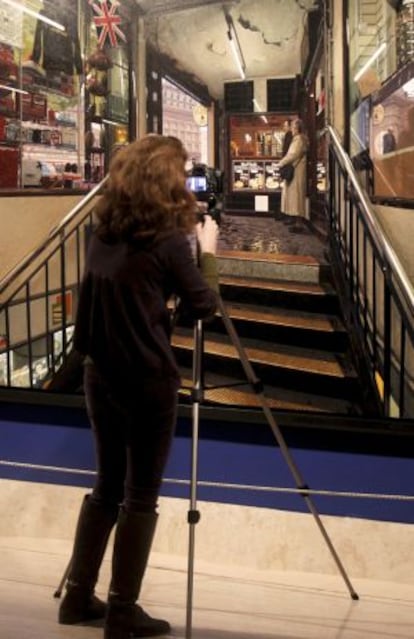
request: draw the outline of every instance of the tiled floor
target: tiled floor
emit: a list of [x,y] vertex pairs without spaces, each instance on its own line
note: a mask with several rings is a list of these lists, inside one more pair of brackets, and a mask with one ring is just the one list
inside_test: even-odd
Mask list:
[[[414,635],[414,586],[358,579],[352,582],[360,597],[360,601],[352,601],[341,577],[283,572],[258,571],[231,568],[199,562],[195,556],[193,604],[189,609],[191,613],[191,623],[187,623],[187,559],[152,553],[141,601],[149,613],[167,618],[172,624],[174,637],[201,639],[411,639]],[[0,541],[0,639],[90,639],[102,637],[102,629],[96,628],[59,626],[56,622],[58,600],[53,595],[64,573],[70,548],[68,541],[2,537]],[[105,558],[97,594],[103,595],[109,575],[109,559]]]
[[223,214],[220,226],[218,246],[220,250],[232,250],[247,251],[296,256],[301,255],[311,256],[322,262],[326,261],[325,253],[327,246],[304,222],[302,225],[303,233],[297,234],[291,233],[287,224],[281,220],[274,220],[273,217],[247,216],[228,214]]

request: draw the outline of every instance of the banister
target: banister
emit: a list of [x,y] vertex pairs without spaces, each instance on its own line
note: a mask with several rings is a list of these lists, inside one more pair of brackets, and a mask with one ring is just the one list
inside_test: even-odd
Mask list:
[[368,196],[362,188],[357,178],[352,162],[343,149],[338,133],[334,130],[332,126],[328,125],[327,129],[332,143],[339,160],[343,168],[346,172],[353,187],[358,197],[364,219],[370,231],[372,239],[379,253],[390,266],[390,270],[404,296],[410,312],[414,314],[414,288],[406,273],[404,268],[394,250],[385,236],[373,212],[373,208]]
[[53,228],[49,232],[46,238],[34,250],[29,253],[10,271],[4,276],[0,282],[0,296],[10,283],[23,272],[28,265],[40,255],[50,242],[54,240],[68,223],[93,200],[95,196],[99,194],[108,179],[108,175],[106,175],[101,182],[94,187],[70,212]]

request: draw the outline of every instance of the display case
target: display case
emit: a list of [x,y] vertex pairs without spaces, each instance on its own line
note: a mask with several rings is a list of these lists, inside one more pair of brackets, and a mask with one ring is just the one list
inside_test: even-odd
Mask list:
[[232,192],[274,192],[280,190],[282,182],[280,178],[278,165],[282,155],[284,133],[283,124],[288,119],[294,119],[297,115],[290,113],[267,113],[263,114],[253,113],[254,114],[231,115],[228,122],[229,138],[229,164],[229,172],[230,176],[229,187]]
[[102,10],[99,3],[69,2],[65,0],[43,0],[43,6],[23,11],[12,3],[0,8],[0,188],[89,188],[105,175],[114,146],[129,142],[131,124],[130,109],[132,102],[130,97],[132,46],[129,33],[133,8],[127,3],[118,3],[115,10],[121,25],[111,38],[103,25]]
[[370,122],[370,155],[373,164],[374,178],[374,197],[389,200],[405,200],[411,207],[414,199],[414,62],[411,62],[392,76],[372,98],[372,106]]
[[84,156],[79,139],[79,125],[80,117],[77,95],[71,96],[65,94],[57,89],[50,90],[46,93],[38,93],[37,85],[32,85],[31,90],[21,96],[22,104],[21,108],[22,118],[20,124],[21,160],[21,185],[26,188],[40,187],[45,188],[71,188],[81,182]]

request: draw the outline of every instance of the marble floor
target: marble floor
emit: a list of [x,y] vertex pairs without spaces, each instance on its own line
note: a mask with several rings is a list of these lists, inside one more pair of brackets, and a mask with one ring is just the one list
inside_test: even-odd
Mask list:
[[[174,637],[201,639],[391,639],[414,637],[414,585],[358,579],[351,582],[360,597],[359,601],[352,601],[341,577],[308,573],[278,572],[237,568],[198,561],[195,555],[192,607],[188,605],[188,582],[187,559],[154,552],[151,556],[141,600],[148,613],[168,619],[172,623]],[[59,600],[53,597],[64,573],[71,544],[66,540],[20,537],[0,537],[0,639],[91,639],[102,637],[102,630],[95,627],[79,627],[59,626],[56,621]],[[97,590],[103,596],[109,576],[109,557],[105,557]]]

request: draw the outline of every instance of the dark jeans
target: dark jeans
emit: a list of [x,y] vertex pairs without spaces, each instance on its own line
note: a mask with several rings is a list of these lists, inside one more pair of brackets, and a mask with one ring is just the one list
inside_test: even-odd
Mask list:
[[91,498],[109,507],[122,503],[126,511],[155,512],[163,474],[172,442],[176,421],[177,395],[177,382],[173,378],[139,386],[128,396],[116,396],[102,379],[93,364],[86,364],[84,374],[84,385],[87,409],[95,440],[97,471],[97,479]]

